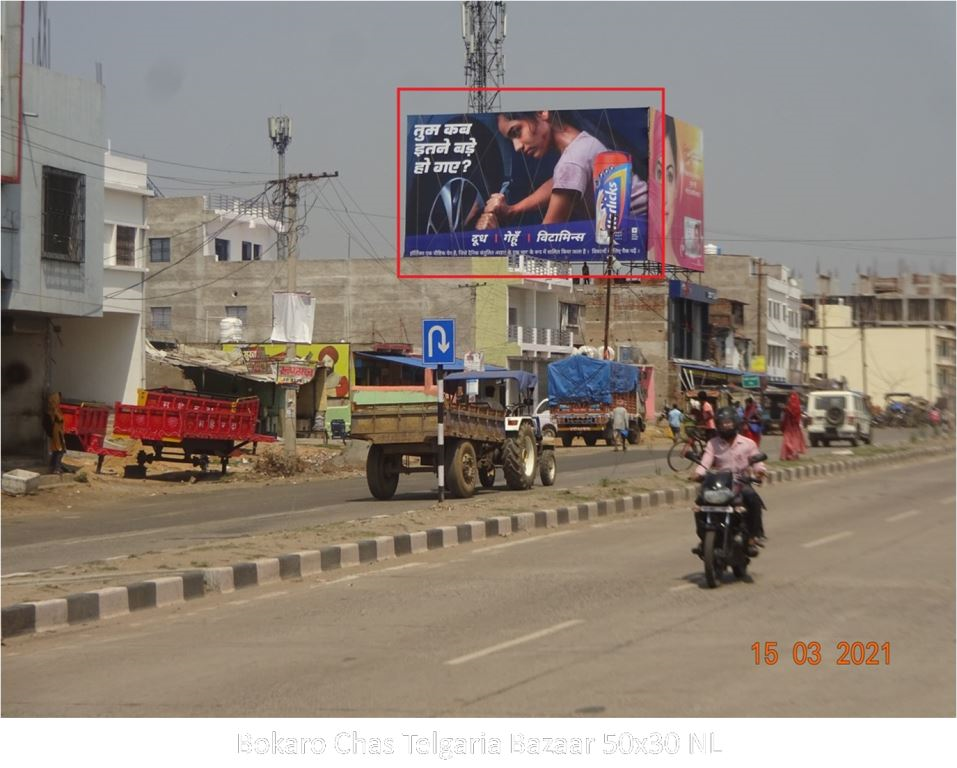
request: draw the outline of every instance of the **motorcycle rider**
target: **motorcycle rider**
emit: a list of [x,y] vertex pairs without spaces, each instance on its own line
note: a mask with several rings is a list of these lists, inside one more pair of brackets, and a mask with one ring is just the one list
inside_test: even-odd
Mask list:
[[[708,441],[704,454],[691,479],[699,482],[709,469],[722,470],[731,470],[735,476],[751,474],[756,477],[762,477],[766,472],[766,467],[762,461],[750,466],[749,460],[757,452],[754,442],[740,433],[740,423],[734,409],[726,406],[719,409],[715,421],[718,435]],[[749,555],[754,556],[757,552],[755,546],[763,547],[766,540],[762,518],[763,501],[750,485],[743,484],[741,490],[742,503],[746,508],[746,524],[750,536],[749,545]],[[698,553],[700,545],[694,551]]]

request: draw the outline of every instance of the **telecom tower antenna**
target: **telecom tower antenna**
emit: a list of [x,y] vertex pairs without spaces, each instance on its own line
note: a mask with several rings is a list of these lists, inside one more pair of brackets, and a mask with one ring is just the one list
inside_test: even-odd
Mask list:
[[[465,45],[465,75],[466,85],[471,88],[499,88],[504,85],[505,65],[503,46],[506,33],[506,19],[505,2],[493,2],[486,0],[471,1],[465,0],[462,4],[462,32]],[[496,90],[473,90],[469,92],[468,112],[473,113],[501,111],[500,91]]]

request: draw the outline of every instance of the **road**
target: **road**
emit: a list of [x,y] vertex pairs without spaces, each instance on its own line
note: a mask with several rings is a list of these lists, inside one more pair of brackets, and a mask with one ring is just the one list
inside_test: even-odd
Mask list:
[[[233,485],[212,491],[149,497],[115,503],[76,504],[69,510],[2,518],[2,572],[3,576],[181,547],[262,532],[305,527],[427,508],[435,503],[434,476],[425,474],[402,476],[395,499],[385,502],[372,500],[364,477],[304,482],[278,481],[268,486]],[[559,449],[556,490],[598,482],[601,478],[630,477],[662,470],[667,473],[666,450],[638,446],[619,454],[606,447]],[[875,430],[875,445],[907,442],[913,430]],[[773,457],[779,452],[780,436],[768,436],[761,446]],[[814,448],[812,454],[828,454],[832,449]],[[480,494],[502,492],[479,489]]]
[[[485,717],[597,715],[601,717],[954,716],[955,532],[955,468],[951,455],[937,460],[876,468],[835,477],[766,487],[768,547],[752,565],[752,582],[727,581],[716,590],[704,588],[700,562],[688,552],[693,543],[692,515],[681,508],[441,551],[345,572],[197,601],[53,633],[8,639],[3,650],[3,716],[402,716]],[[838,664],[841,643],[876,642],[882,647],[876,665]],[[794,663],[795,643],[820,643],[820,665]],[[756,664],[752,644],[777,642],[777,664]]]

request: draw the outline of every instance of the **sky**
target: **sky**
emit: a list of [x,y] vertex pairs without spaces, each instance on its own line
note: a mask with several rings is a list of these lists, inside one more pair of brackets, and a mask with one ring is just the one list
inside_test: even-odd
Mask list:
[[[955,7],[954,3],[507,2],[506,86],[665,86],[669,113],[703,129],[705,169],[705,238],[729,253],[747,253],[793,267],[812,290],[818,269],[836,274],[845,291],[858,271],[955,271]],[[374,257],[395,265],[395,87],[465,85],[460,2],[421,3],[48,2],[53,70],[93,79],[101,61],[106,92],[106,125],[112,151],[148,158],[151,178],[167,196],[223,192],[251,198],[276,174],[277,160],[266,131],[266,117],[285,113],[292,118],[293,139],[286,156],[287,173],[339,171],[340,177],[306,192],[308,234],[301,243],[303,258]],[[503,108],[649,106],[635,95],[504,95]],[[407,100],[408,113],[464,111],[465,93]],[[36,32],[37,3],[27,3],[26,59]]]

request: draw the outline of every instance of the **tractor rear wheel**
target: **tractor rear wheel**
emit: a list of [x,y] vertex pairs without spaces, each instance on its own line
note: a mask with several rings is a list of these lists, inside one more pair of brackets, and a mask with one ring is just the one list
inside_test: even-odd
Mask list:
[[516,436],[507,438],[503,448],[503,470],[508,488],[512,490],[526,490],[532,487],[537,470],[537,448],[534,431],[530,424],[523,422]]

